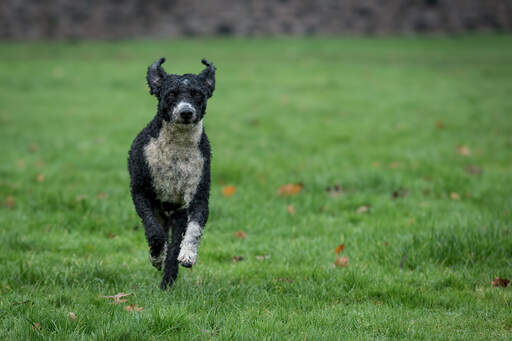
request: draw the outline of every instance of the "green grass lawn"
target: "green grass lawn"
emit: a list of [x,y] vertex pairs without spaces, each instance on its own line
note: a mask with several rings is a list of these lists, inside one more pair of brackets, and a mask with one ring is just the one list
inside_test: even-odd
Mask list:
[[[491,287],[493,277],[512,278],[512,35],[451,38],[267,39],[0,44],[0,339],[48,339],[184,339],[306,339],[512,339],[512,289]],[[155,113],[156,101],[149,94],[144,80],[147,66],[162,55],[168,58],[164,66],[169,73],[200,72],[202,56],[211,60],[217,65],[217,89],[209,104],[205,124],[213,149],[210,217],[199,252],[199,262],[191,270],[183,268],[173,289],[163,292],[158,287],[162,275],[150,265],[143,229],[131,202],[126,161],[130,142]],[[302,183],[302,191],[294,196],[277,196],[280,185]],[[343,242],[349,267],[334,267],[335,248]],[[130,293],[119,305],[102,296]],[[234,196],[224,198],[221,188],[228,185],[237,187]],[[126,311],[133,303],[143,311]],[[236,238],[235,231],[243,231],[247,238]],[[339,184],[343,190],[325,191]]]

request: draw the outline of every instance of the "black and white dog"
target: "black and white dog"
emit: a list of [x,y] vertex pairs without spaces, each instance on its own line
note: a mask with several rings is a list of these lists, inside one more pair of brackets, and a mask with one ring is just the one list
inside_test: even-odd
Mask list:
[[[196,263],[199,243],[209,214],[208,205],[210,185],[210,145],[204,130],[202,121],[205,114],[207,101],[212,95],[215,88],[215,66],[203,58],[202,63],[207,67],[199,74],[186,74],[182,75],[166,74],[161,65],[166,59],[162,57],[148,68],[147,79],[151,94],[158,98],[158,109],[154,118],[138,135],[133,142],[129,154],[128,166],[131,179],[131,193],[135,208],[143,223],[150,250],[150,262],[159,270],[164,266],[164,273],[160,288],[165,289],[176,280],[178,273],[178,263],[185,267],[191,267]],[[169,229],[173,235],[169,244]]]

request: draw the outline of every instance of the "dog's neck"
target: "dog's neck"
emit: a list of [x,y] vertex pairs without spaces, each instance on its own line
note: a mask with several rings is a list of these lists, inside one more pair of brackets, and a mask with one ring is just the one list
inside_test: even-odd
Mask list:
[[159,135],[163,138],[169,143],[176,146],[185,147],[195,147],[199,143],[203,130],[203,124],[201,119],[198,123],[192,124],[180,124],[174,123],[167,121],[163,121],[161,129]]

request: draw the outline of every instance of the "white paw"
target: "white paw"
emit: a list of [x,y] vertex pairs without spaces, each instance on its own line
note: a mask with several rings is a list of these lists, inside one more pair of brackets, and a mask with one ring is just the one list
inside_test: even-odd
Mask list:
[[162,249],[162,250],[158,256],[154,257],[150,254],[149,256],[151,264],[156,268],[159,270],[160,270],[167,256],[168,246],[168,245],[167,241]]
[[177,259],[180,264],[185,267],[192,267],[195,263],[197,259],[197,253],[190,249],[186,248],[182,248],[179,254]]

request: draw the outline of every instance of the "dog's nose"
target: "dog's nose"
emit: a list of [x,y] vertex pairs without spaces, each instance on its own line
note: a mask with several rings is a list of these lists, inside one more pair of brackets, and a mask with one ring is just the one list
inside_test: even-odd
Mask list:
[[185,110],[180,113],[181,118],[185,121],[187,121],[191,119],[193,115],[193,112],[188,110]]

